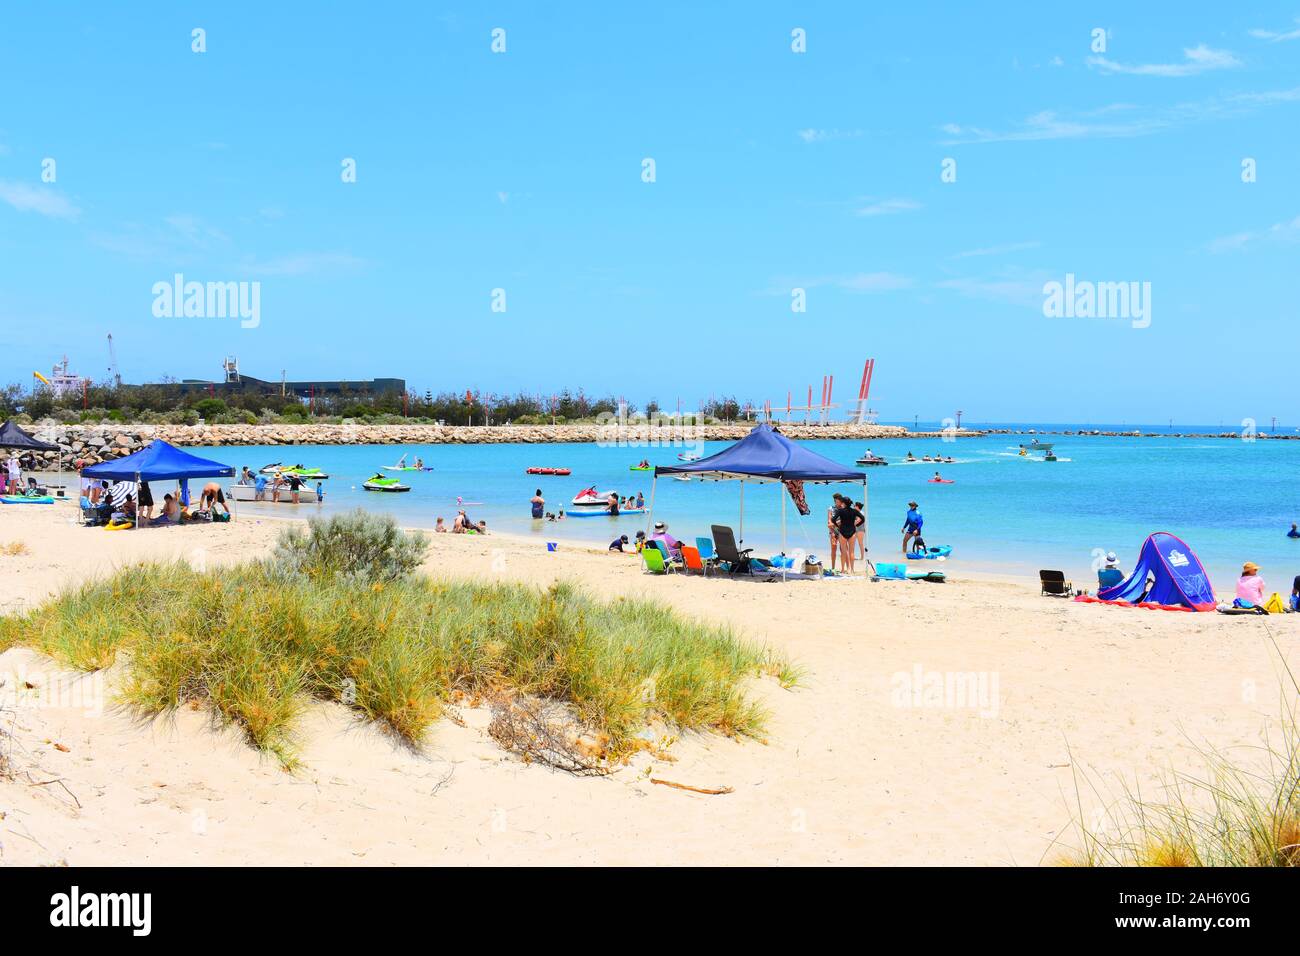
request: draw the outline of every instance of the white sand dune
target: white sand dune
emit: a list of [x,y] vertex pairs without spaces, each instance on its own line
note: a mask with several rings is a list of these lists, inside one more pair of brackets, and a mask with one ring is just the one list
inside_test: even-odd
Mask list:
[[[1103,608],[1041,598],[1035,582],[973,577],[949,561],[950,584],[805,581],[785,585],[642,575],[637,561],[566,545],[549,554],[540,540],[435,535],[427,572],[546,583],[574,579],[600,597],[651,596],[779,647],[806,669],[806,683],[789,692],[764,679],[752,687],[773,715],[766,744],[691,734],[671,747],[676,762],[641,760],[605,779],[579,779],[514,760],[486,736],[484,711],[464,710],[464,726],[442,720],[418,752],[336,706],[312,706],[301,726],[303,769],[291,775],[194,709],[144,724],[112,707],[86,706],[116,678],[69,675],[28,649],[0,654],[5,690],[31,683],[2,716],[13,737],[5,746],[19,776],[0,785],[0,861],[11,864],[877,864],[1036,864],[1069,821],[1074,798],[1072,762],[1105,780],[1128,780],[1152,792],[1164,770],[1198,770],[1197,742],[1228,750],[1255,745],[1275,720],[1284,697],[1271,632],[1298,672],[1297,617],[1252,619]],[[22,540],[30,553],[0,557],[0,606],[10,610],[36,603],[60,587],[144,558],[183,558],[211,568],[267,551],[283,523],[271,520],[117,533],[76,527],[70,505],[0,510],[0,545]],[[923,680],[970,674],[985,697],[973,702],[899,693],[918,673]],[[732,787],[728,796],[706,796],[651,784],[648,774],[700,787]]]

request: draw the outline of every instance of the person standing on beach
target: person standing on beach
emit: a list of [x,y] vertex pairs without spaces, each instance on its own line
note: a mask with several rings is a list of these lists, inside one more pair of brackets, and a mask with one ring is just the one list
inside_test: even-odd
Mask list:
[[862,502],[854,502],[854,507],[859,513],[855,535],[855,546],[856,544],[855,556],[860,552],[861,558],[865,560],[866,549],[865,540],[865,530],[866,522],[865,515],[862,511],[864,506]]
[[831,571],[836,571],[837,558],[839,550],[835,522],[835,510],[839,503],[839,494],[833,495],[834,505],[828,507],[827,518],[827,526],[829,538],[828,549],[830,553]]
[[838,496],[839,506],[834,513],[835,526],[838,533],[842,573],[852,574],[855,566],[854,542],[860,522],[864,521],[864,517],[848,497]]
[[9,487],[10,494],[21,494],[21,467],[17,457],[11,454],[7,462],[7,471]]
[[534,519],[542,519],[544,516],[544,498],[542,494],[542,490],[539,488],[535,490],[535,495],[530,499],[531,509],[531,517]]
[[906,555],[911,538],[920,536],[924,518],[920,515],[918,503],[910,500],[903,530],[902,552]]

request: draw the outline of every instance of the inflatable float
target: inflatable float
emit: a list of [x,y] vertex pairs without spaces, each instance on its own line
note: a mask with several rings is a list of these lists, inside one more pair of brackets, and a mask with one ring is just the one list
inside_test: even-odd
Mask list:
[[927,483],[950,484],[956,481],[952,479],[936,478],[927,479]]
[[952,550],[951,546],[937,546],[929,548],[925,551],[921,552],[909,552],[906,556],[908,560],[916,560],[945,558],[950,554]]
[[531,467],[526,469],[526,474],[537,475],[560,476],[567,476],[571,474],[571,469],[565,468]]
[[616,515],[607,510],[593,511],[567,512],[565,516],[567,518],[606,517],[621,517],[627,515],[638,515],[645,514],[647,509],[642,508],[638,509],[621,509]]

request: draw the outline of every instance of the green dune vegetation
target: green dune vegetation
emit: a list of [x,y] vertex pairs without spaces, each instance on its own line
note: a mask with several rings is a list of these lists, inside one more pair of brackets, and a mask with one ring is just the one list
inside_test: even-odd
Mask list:
[[531,700],[564,712],[574,733],[596,743],[585,751],[606,767],[645,745],[639,734],[650,725],[750,737],[761,736],[765,712],[745,691],[750,678],[768,674],[788,686],[798,677],[789,662],[719,626],[692,621],[661,605],[636,599],[602,603],[563,583],[545,591],[521,584],[442,580],[414,573],[428,546],[423,536],[404,534],[389,517],[356,512],[311,522],[309,532],[286,529],[273,557],[200,573],[185,563],[141,564],[61,593],[42,606],[0,620],[0,650],[20,644],[38,650],[65,665],[88,672],[120,664],[120,701],[144,716],[184,706],[204,706],[245,731],[251,743],[291,766],[296,763],[295,719],[311,700],[339,701],[417,744],[452,701],[503,701],[508,712]]

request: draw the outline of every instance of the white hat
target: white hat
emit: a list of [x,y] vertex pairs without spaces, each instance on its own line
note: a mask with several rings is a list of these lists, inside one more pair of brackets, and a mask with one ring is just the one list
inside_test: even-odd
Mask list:
[[655,523],[655,531],[666,531],[668,526],[665,522],[661,521]]
[[1113,564],[1117,562],[1117,554],[1113,551],[1109,551],[1106,555],[1106,560],[1108,564]]

